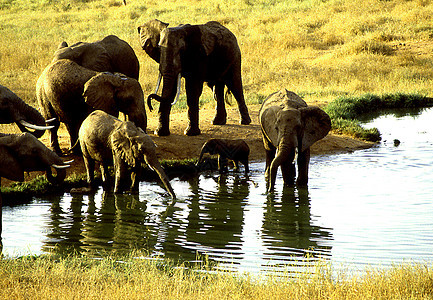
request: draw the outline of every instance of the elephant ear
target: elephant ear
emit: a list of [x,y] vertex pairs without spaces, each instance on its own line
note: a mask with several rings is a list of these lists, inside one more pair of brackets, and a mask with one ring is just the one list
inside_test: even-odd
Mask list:
[[135,166],[137,161],[136,158],[138,158],[138,150],[135,143],[133,141],[133,137],[136,136],[136,129],[135,125],[131,122],[123,122],[120,126],[113,131],[110,138],[112,147],[113,154],[119,157],[129,165],[131,166]]
[[326,112],[319,108],[314,106],[299,109],[302,115],[302,119],[304,124],[304,127],[301,152],[302,152],[309,148],[313,144],[317,141],[323,138],[327,135],[331,128],[331,122],[330,118]]
[[260,116],[260,123],[263,134],[264,134],[268,141],[270,141],[275,147],[278,146],[278,133],[276,127],[276,121],[278,117],[278,112],[282,110],[280,106],[270,106],[263,111]]
[[101,110],[109,114],[116,116],[118,113],[115,101],[115,87],[114,82],[116,79],[114,75],[110,73],[98,73],[85,83],[84,88],[83,96],[87,104],[97,110]]
[[18,159],[13,155],[11,150],[7,147],[3,145],[0,145],[0,177],[2,177],[10,180],[19,181],[24,181],[24,172],[19,163]]
[[214,32],[212,32],[207,26],[203,26],[200,28],[201,36],[201,41],[206,54],[208,56],[213,52],[215,47],[217,43],[217,37]]

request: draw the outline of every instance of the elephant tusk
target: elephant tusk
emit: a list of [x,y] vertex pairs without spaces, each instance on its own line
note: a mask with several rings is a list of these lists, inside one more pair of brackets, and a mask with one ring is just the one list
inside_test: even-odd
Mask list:
[[32,124],[27,122],[23,120],[18,121],[24,126],[31,129],[38,130],[48,130],[53,128],[55,127],[51,125],[49,126],[41,126]]
[[59,165],[53,164],[52,167],[58,169],[65,169],[70,167],[70,165]]
[[50,119],[45,121],[46,123],[50,123],[56,120],[56,118],[52,118]]
[[162,74],[159,72],[157,83],[154,94],[157,94],[159,89],[162,77]]
[[66,165],[67,164],[72,164],[70,163],[74,162],[73,158],[72,160],[62,162]]
[[171,105],[175,105],[177,102],[179,98],[181,86],[181,74],[179,73],[178,77],[177,90],[176,97],[174,101]]

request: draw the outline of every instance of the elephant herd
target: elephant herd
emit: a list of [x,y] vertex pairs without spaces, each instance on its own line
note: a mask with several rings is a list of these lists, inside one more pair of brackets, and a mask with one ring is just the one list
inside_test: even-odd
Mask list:
[[[69,134],[71,150],[76,154],[81,152],[86,166],[89,190],[93,188],[95,162],[100,162],[104,188],[109,188],[107,167],[113,164],[115,175],[114,192],[121,192],[128,189],[136,190],[142,162],[146,164],[158,174],[167,191],[175,200],[175,195],[168,178],[158,161],[154,141],[146,134],[147,120],[145,104],[152,110],[152,100],[159,101],[157,136],[166,136],[170,134],[170,113],[172,105],[177,101],[182,77],[185,81],[188,123],[184,133],[189,136],[199,135],[199,100],[205,82],[212,90],[217,105],[213,125],[225,125],[227,120],[225,101],[226,93],[231,93],[237,101],[241,124],[246,125],[252,123],[244,98],[241,74],[241,52],[235,35],[225,27],[214,21],[199,25],[186,24],[173,27],[158,20],[151,20],[138,27],[138,31],[141,47],[152,59],[159,63],[159,75],[156,90],[145,99],[139,80],[139,62],[132,47],[126,42],[113,35],[108,36],[97,42],[79,42],[72,45],[63,42],[55,52],[52,61],[43,71],[36,84],[36,96],[42,113],[28,105],[6,87],[0,85],[0,123],[16,123],[23,134],[0,134],[0,176],[12,180],[23,180],[23,173],[30,171],[46,171],[49,182],[60,183],[65,177],[65,170],[72,162],[63,162],[57,134],[60,123],[64,123]],[[269,192],[274,188],[277,169],[281,167],[284,183],[293,185],[296,175],[294,160],[297,155],[298,171],[297,185],[307,186],[310,153],[309,147],[328,133],[331,127],[330,117],[318,107],[309,107],[298,95],[283,89],[270,95],[263,103],[259,113],[259,117],[266,156],[266,175]],[[198,164],[202,159],[204,153],[219,154],[219,171],[225,171],[227,159],[234,160],[236,170],[240,161],[248,174],[249,146],[242,140],[211,139],[202,146]],[[48,129],[50,136],[48,148],[37,139]],[[125,122],[118,119],[119,111],[125,115]],[[161,80],[163,84],[160,96],[158,93]],[[52,168],[56,169],[57,177],[52,176]]]

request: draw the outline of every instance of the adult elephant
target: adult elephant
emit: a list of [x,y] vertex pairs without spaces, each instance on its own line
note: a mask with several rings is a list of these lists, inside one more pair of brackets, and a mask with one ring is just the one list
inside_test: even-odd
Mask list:
[[[160,79],[158,79],[157,90],[162,76],[163,80],[163,87],[161,97],[155,93],[148,96],[148,105],[151,110],[151,99],[159,101],[159,124],[155,133],[160,136],[169,135],[169,118],[171,106],[175,101],[175,96],[179,93],[181,76],[185,78],[185,83],[187,99],[189,124],[184,133],[191,136],[200,134],[199,123],[199,101],[203,88],[203,83],[207,82],[209,87],[213,89],[216,102],[216,114],[213,120],[214,125],[225,125],[227,117],[224,100],[224,91],[225,85],[236,99],[241,117],[240,124],[249,124],[251,120],[245,103],[241,75],[241,53],[236,38],[232,32],[217,22],[213,21],[200,25],[181,25],[177,27],[169,27],[160,24],[161,31],[157,49],[153,49],[158,39],[157,36],[152,36],[159,30],[151,30],[159,21],[155,21],[151,24],[147,23],[139,27],[140,39],[143,47],[155,60],[159,60]],[[144,35],[153,37],[149,40]]]
[[[101,73],[85,68],[70,60],[62,59],[50,64],[39,77],[36,88],[37,97],[43,114],[45,118],[57,118],[53,124],[55,127],[51,129],[50,146],[56,153],[61,153],[58,141],[57,133],[60,122],[65,124],[70,136],[71,148],[77,142],[78,132],[82,122],[92,111],[98,109],[118,117],[119,112],[123,112],[127,118],[145,131],[147,126],[147,119],[142,88],[137,80],[118,73]],[[74,147],[75,152],[79,151],[79,147]]]
[[310,156],[310,146],[327,135],[331,127],[331,122],[330,118],[324,111],[317,107],[307,105],[305,101],[293,92],[283,89],[268,96],[263,103],[259,112],[259,120],[261,127],[263,138],[264,147],[266,151],[266,168],[265,175],[267,180],[269,193],[273,190],[275,183],[276,175],[278,167],[281,167],[283,179],[286,185],[293,185],[296,173],[294,161],[297,151],[298,177],[296,182],[298,186],[306,186],[308,182],[308,171]]
[[106,71],[111,72],[118,72],[126,75],[127,76],[138,80],[139,76],[139,62],[132,47],[125,41],[114,35],[110,35],[100,40],[92,43],[84,42],[79,42],[72,45],[68,46],[67,42],[62,42],[54,54],[53,62],[63,59],[69,59],[86,68],[96,71],[102,72]]
[[[45,171],[48,181],[53,184],[59,184],[63,182],[66,176],[66,168],[70,166],[69,162],[65,162],[55,153],[49,149],[40,141],[36,137],[29,133],[13,134],[4,134],[0,133],[0,184],[2,177],[14,181],[24,181],[24,172],[37,171]],[[1,242],[1,212],[2,202],[0,193],[0,244]],[[57,175],[53,177],[52,168],[56,170]]]
[[[125,190],[125,180],[129,175],[131,178],[131,183],[130,187],[131,191],[138,191],[138,179],[141,173],[142,164],[146,164],[158,174],[167,191],[168,191],[174,200],[175,194],[171,186],[168,178],[160,164],[156,152],[156,146],[150,137],[143,131],[131,122],[120,120],[102,111],[98,110],[90,114],[83,122],[79,132],[80,143],[87,172],[88,183],[90,190],[93,186],[94,170],[95,161],[100,162],[102,176],[105,186],[108,187],[108,166],[114,164],[115,178],[114,192],[119,193]],[[128,167],[133,170],[129,172]]]
[[[54,126],[46,126],[46,121],[42,115],[38,110],[27,104],[19,97],[13,92],[4,86],[0,85],[0,124],[6,124],[15,123],[19,127],[22,132],[28,132],[32,133],[35,137],[40,138],[44,134],[45,130],[52,128]],[[35,130],[31,132],[27,129]]]

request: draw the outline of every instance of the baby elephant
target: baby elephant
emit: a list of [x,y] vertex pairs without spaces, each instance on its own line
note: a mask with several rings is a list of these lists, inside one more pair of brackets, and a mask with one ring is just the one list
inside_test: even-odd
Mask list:
[[157,157],[154,143],[151,139],[142,129],[137,127],[131,121],[122,121],[100,110],[96,110],[87,117],[83,122],[79,131],[79,138],[87,173],[89,188],[93,187],[95,161],[100,162],[101,166],[102,179],[105,187],[109,187],[108,178],[108,166],[114,164],[115,176],[115,183],[114,192],[119,193],[125,190],[125,180],[128,173],[128,167],[132,168],[131,177],[132,182],[131,187],[131,191],[138,191],[138,179],[141,169],[141,163],[144,162],[152,169],[156,171],[165,187],[173,199],[175,199],[175,194],[170,184],[167,176],[161,166]]
[[241,162],[245,167],[245,175],[249,172],[248,162],[248,158],[250,151],[248,144],[244,141],[240,139],[233,140],[229,139],[209,139],[202,147],[201,152],[198,160],[196,165],[199,165],[205,153],[208,153],[212,155],[218,154],[218,167],[220,172],[223,172],[227,170],[227,159],[233,160],[234,164],[234,170],[237,171],[239,167],[238,163]]

